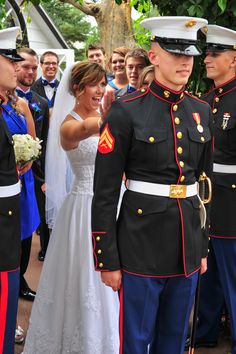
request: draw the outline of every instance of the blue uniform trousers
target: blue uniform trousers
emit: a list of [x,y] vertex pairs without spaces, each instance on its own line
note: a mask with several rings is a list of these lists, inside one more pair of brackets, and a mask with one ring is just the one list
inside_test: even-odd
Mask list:
[[184,351],[185,342],[191,309],[193,304],[197,284],[198,272],[187,278],[183,276],[168,278],[153,278],[133,275],[123,272],[122,288],[120,294],[121,313],[120,314],[120,354],[147,354],[149,345],[150,345],[150,354],[182,354]]
[[19,270],[14,271],[8,271],[0,272],[0,354],[14,354],[14,343],[16,324],[17,309],[18,305],[19,283]]
[[232,343],[231,354],[236,354],[236,240],[222,239],[218,239],[214,238],[212,241],[212,246],[214,250],[216,258],[219,274],[220,280],[222,287],[223,292],[230,317],[231,333],[231,339]]
[[217,342],[218,338],[222,310],[224,303],[224,297],[219,274],[214,248],[212,244],[215,241],[212,239],[209,244],[209,253],[207,262],[208,264],[208,268],[206,273],[202,275],[201,284],[201,288],[199,305],[198,314],[198,323],[196,336],[196,340],[203,340],[207,342]]

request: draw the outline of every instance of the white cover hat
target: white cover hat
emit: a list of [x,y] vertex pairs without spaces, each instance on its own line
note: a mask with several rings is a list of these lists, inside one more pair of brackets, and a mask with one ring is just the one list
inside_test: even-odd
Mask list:
[[216,25],[208,25],[203,30],[206,36],[207,50],[214,51],[236,50],[236,31],[231,30],[227,28]]
[[17,34],[19,33],[20,29],[19,27],[12,27],[6,29],[0,30],[0,55],[1,55],[14,61],[20,61],[24,60],[21,56],[17,54],[16,47],[16,42]]
[[173,53],[187,55],[191,56],[194,55],[201,55],[201,50],[197,46],[197,33],[199,29],[207,25],[208,21],[205,19],[201,18],[178,16],[165,16],[161,17],[155,17],[146,19],[141,21],[141,25],[152,32],[151,40],[158,42],[161,47],[166,50]]

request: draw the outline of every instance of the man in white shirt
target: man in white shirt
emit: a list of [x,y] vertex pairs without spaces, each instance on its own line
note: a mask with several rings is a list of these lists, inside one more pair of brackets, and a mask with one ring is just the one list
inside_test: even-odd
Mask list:
[[51,51],[46,51],[48,52],[43,53],[41,57],[40,58],[40,64],[42,71],[42,76],[37,80],[35,82],[32,86],[32,91],[34,91],[40,95],[41,96],[47,99],[49,108],[53,108],[55,98],[56,90],[59,84],[59,82],[56,78],[57,73],[59,64],[59,58],[57,54]]

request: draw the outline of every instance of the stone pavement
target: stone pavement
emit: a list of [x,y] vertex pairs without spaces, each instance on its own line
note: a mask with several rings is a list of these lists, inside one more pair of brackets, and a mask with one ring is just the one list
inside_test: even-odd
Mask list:
[[[37,289],[38,282],[42,266],[42,262],[38,262],[37,255],[40,248],[39,241],[39,236],[35,234],[33,237],[32,247],[30,261],[27,272],[25,276],[29,285],[33,290]],[[26,332],[28,328],[28,323],[31,310],[32,304],[31,302],[19,299],[18,319],[18,323]],[[196,349],[194,354],[230,354],[230,344],[228,338],[221,338],[221,339],[217,348],[209,349],[204,349],[202,348]],[[15,345],[15,354],[21,354],[23,350],[23,345]],[[184,353],[188,354],[187,352]]]

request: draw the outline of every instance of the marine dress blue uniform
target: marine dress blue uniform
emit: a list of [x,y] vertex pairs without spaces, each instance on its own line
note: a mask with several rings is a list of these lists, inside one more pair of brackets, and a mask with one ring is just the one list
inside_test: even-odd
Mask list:
[[203,97],[211,105],[214,117],[215,132],[214,137],[214,152],[213,194],[211,212],[211,223],[210,234],[211,240],[209,258],[209,271],[203,276],[202,287],[199,310],[199,325],[197,329],[197,340],[208,343],[209,342],[216,343],[219,335],[219,326],[221,313],[224,302],[224,297],[230,315],[232,343],[232,353],[236,354],[236,315],[235,311],[236,307],[236,274],[235,270],[236,248],[236,220],[235,216],[236,204],[236,121],[235,109],[236,107],[235,101],[236,97],[236,79],[235,76],[232,80],[214,88]]
[[[205,172],[209,177],[212,169],[211,112],[209,105],[188,94],[183,88],[178,91],[172,90],[155,79],[147,89],[142,89],[114,101],[102,127],[95,166],[94,193],[92,208],[92,237],[94,249],[94,261],[96,270],[104,272],[122,270],[122,285],[120,291],[120,354],[147,354],[150,344],[149,354],[183,354],[185,339],[201,261],[208,253],[208,228],[202,229],[200,219],[200,209],[204,211],[196,187],[200,176]],[[184,17],[164,17],[145,20],[156,29],[159,36],[152,39],[166,50],[176,50],[178,54],[193,56],[199,54],[195,40],[197,28],[205,24],[206,20],[194,20]],[[117,206],[123,172],[127,179],[127,190],[124,194],[118,219],[116,219]],[[171,26],[176,29],[174,39]],[[185,40],[188,27],[189,40]]]
[[[224,299],[230,316],[231,336],[231,354],[236,354],[236,251],[236,220],[235,216],[236,204],[236,84],[235,67],[228,67],[228,80],[224,82],[227,68],[226,68],[222,68],[217,79],[222,80],[220,84],[215,84],[213,88],[203,96],[203,99],[210,104],[213,113],[214,131],[214,148],[212,186],[213,193],[210,217],[210,234],[211,240],[208,261],[209,267],[208,272],[202,277],[199,311],[198,315],[199,319],[196,336],[196,341],[199,346],[211,346],[216,345],[219,333],[219,326]],[[216,25],[209,25],[206,34],[207,43],[206,52],[210,54],[220,55],[226,51],[236,54],[236,31]]]
[[[21,214],[21,241],[31,236],[38,226],[40,222],[40,220],[37,203],[35,195],[33,174],[31,168],[27,172],[20,176],[21,184],[20,202]],[[11,106],[11,102],[2,105],[2,114],[5,120],[9,130],[12,135],[17,134],[27,134],[27,124],[24,115],[20,114]]]

